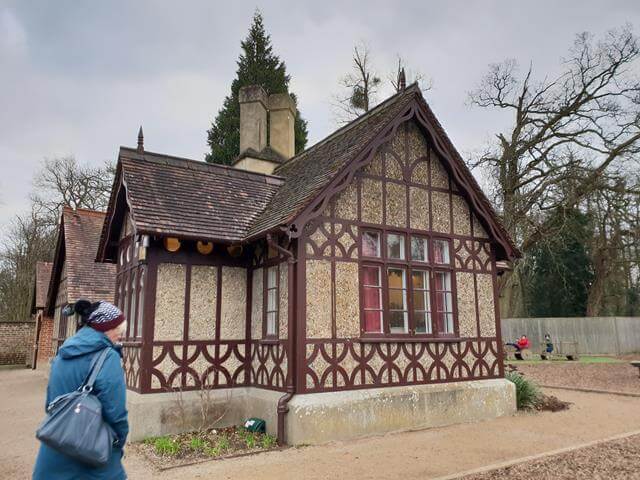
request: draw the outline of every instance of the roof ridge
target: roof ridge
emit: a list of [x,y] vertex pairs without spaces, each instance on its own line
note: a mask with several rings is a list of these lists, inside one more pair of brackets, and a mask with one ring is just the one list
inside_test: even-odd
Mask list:
[[103,211],[93,210],[85,208],[81,208],[81,207],[74,208],[68,205],[64,205],[63,208],[63,213],[67,212],[69,213],[73,213],[86,214],[94,216],[105,216],[107,212]]
[[[163,159],[170,161],[182,162],[186,164],[192,164],[201,169],[223,171],[232,176],[252,180],[254,176],[256,180],[261,179],[269,183],[269,180],[273,180],[284,181],[283,177],[245,170],[226,165],[215,164],[204,161],[191,159],[183,157],[148,151],[146,149],[142,154],[132,147],[121,146],[120,151],[126,151],[135,155],[125,157],[133,161],[151,162],[161,164]],[[160,158],[149,158],[145,155],[155,156]],[[173,164],[178,168],[186,168],[179,165]]]
[[389,97],[368,111],[339,128],[307,149],[306,149],[280,165],[276,167],[276,171],[284,167],[301,158],[305,155],[311,152],[337,136],[342,134],[358,125],[370,117],[376,114],[396,101],[402,96],[419,91],[418,82],[414,82],[403,90]]

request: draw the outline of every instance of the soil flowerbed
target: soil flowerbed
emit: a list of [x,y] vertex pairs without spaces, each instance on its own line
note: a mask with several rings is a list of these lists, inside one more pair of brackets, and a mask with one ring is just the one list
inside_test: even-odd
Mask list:
[[241,427],[226,427],[228,428],[213,429],[197,432],[149,438],[133,447],[143,454],[155,466],[161,469],[171,468],[177,466],[195,463],[208,460],[234,457],[277,449],[276,437],[266,434],[251,432]]

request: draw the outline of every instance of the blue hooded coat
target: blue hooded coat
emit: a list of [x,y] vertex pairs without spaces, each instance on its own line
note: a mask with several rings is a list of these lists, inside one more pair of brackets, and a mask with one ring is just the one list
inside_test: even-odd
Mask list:
[[81,463],[41,443],[33,474],[33,480],[121,480],[127,477],[121,462],[124,446],[129,429],[126,406],[126,388],[119,347],[115,346],[106,335],[86,325],[73,336],[67,339],[61,347],[51,366],[45,406],[56,397],[70,392],[78,388],[87,376],[94,354],[105,348],[110,349],[94,385],[93,393],[99,398],[102,404],[104,418],[115,431],[118,441],[118,446],[114,448],[110,461],[106,466],[97,468]]

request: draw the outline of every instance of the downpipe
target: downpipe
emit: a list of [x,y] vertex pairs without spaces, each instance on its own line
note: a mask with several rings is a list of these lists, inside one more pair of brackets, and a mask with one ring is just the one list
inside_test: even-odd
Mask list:
[[288,342],[289,346],[288,351],[288,367],[286,393],[279,398],[277,405],[277,439],[278,445],[282,446],[286,444],[285,431],[285,421],[286,415],[289,411],[288,404],[295,394],[295,382],[294,377],[296,369],[296,350],[295,346],[296,332],[296,287],[295,268],[296,260],[293,252],[278,245],[271,234],[267,234],[267,244],[283,254],[287,259],[288,277],[287,281],[288,293]]

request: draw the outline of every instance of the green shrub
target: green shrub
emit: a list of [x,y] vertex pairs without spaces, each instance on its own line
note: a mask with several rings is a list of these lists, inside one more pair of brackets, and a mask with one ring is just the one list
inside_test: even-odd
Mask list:
[[262,448],[267,449],[273,448],[276,444],[277,442],[276,437],[266,434],[262,436],[261,440],[261,444]]
[[180,449],[180,445],[169,437],[158,437],[153,440],[153,444],[157,454],[162,455],[171,456],[175,456],[179,453]]
[[514,371],[506,373],[505,378],[514,383],[516,387],[516,393],[517,409],[528,409],[533,408],[536,403],[540,398],[541,394],[537,385],[531,381],[526,379],[520,374]]

